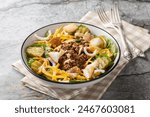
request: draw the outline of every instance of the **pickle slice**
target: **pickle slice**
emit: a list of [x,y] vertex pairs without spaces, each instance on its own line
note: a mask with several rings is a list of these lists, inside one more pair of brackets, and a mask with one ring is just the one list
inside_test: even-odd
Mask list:
[[37,61],[34,61],[31,65],[31,69],[37,73],[38,73],[39,69],[39,68],[42,64],[42,62],[35,60]]
[[43,47],[28,47],[26,51],[29,56],[35,57],[39,56],[40,57],[44,54],[44,50]]

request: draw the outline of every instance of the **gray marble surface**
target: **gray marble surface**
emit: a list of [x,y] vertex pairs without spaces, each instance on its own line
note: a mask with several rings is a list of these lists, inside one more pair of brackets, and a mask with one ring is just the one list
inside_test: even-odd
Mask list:
[[[99,7],[101,1],[103,1],[106,8],[110,8],[112,3],[114,0],[62,0],[12,0],[14,1],[9,0],[0,0],[0,99],[14,99],[18,100],[23,99],[54,99],[47,96],[36,92],[29,89],[23,86],[20,81],[23,76],[19,73],[12,69],[11,64],[16,61],[20,59],[20,48],[22,43],[27,36],[32,32],[38,28],[51,23],[63,21],[76,21],[80,19],[84,14],[93,9]],[[117,78],[108,89],[104,95],[103,95],[102,99],[150,99],[150,49],[146,53],[146,59],[141,58],[137,58],[128,64]],[[122,16],[123,19],[132,23],[133,24],[146,28],[150,30],[150,0],[119,0],[119,4]]]

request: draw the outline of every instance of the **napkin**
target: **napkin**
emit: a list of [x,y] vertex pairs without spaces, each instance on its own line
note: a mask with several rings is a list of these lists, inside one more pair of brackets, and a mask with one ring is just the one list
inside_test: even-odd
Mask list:
[[[52,97],[56,99],[66,100],[70,99],[75,100],[96,100],[101,98],[108,88],[128,62],[122,55],[118,64],[112,72],[106,76],[106,77],[96,84],[95,84],[92,86],[76,89],[63,89],[50,86],[46,84],[40,79],[39,79],[34,76],[29,72],[27,70],[23,65],[20,59],[19,61],[18,61],[12,64],[13,68],[19,72],[25,75],[25,77],[20,81],[24,84],[23,85],[29,88],[34,90]],[[127,22],[123,21],[122,22],[124,27],[124,31],[126,36],[133,44],[144,52],[149,48],[150,48],[150,35],[148,34],[148,30],[144,29],[140,27],[135,26]],[[80,22],[83,22],[95,25],[99,27],[104,28],[101,23],[98,16],[95,12],[89,11],[86,15],[81,18]],[[118,41],[121,48],[121,54],[124,50],[118,34],[115,30],[111,29],[106,29],[109,33],[113,35],[117,40]],[[134,57],[137,57],[137,55],[134,55]]]

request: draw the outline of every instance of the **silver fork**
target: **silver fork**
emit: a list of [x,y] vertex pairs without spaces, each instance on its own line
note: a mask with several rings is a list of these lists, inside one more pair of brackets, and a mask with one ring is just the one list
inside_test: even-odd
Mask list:
[[123,55],[124,53],[124,57],[128,60],[130,60],[132,57],[131,51],[130,51],[128,43],[127,43],[125,35],[123,31],[123,27],[120,17],[118,9],[118,5],[115,3],[114,2],[113,9],[111,9],[111,17],[112,23],[113,23],[115,27],[117,27],[119,35],[120,34],[122,41],[122,43],[125,48],[123,49],[125,49]]
[[[120,30],[119,32],[118,28],[116,28],[114,24],[113,24],[111,20],[106,13],[103,7],[101,5],[101,8],[97,9],[97,12],[100,19],[105,28],[111,28],[115,29],[120,35]],[[133,55],[138,55],[140,52],[142,57],[144,55],[142,51],[139,49],[132,43],[128,40],[127,39],[127,43],[130,45],[131,49],[132,52],[136,54]],[[131,58],[130,54],[131,55],[129,52],[128,51],[129,48],[124,50],[126,50],[124,53],[124,57],[128,60],[132,59]],[[124,42],[123,42],[125,49],[126,47],[127,44],[124,44]],[[129,56],[127,56],[128,54],[129,53]]]

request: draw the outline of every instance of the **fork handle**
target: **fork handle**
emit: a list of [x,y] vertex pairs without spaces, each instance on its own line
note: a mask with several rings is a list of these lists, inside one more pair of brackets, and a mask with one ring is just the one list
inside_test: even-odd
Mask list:
[[[131,54],[132,52],[132,58],[134,58],[139,55],[141,57],[145,57],[145,55],[143,51],[141,50],[131,42],[129,42],[131,41],[126,38],[126,40],[127,44],[129,44],[130,49],[129,47]],[[115,29],[118,33],[120,36],[120,32],[118,28],[118,24],[116,27],[114,25],[110,26]],[[126,45],[124,46],[125,48],[126,46]]]
[[122,41],[123,47],[124,45],[124,50],[123,55],[128,61],[132,59],[132,54],[130,50],[129,46],[125,37],[125,35],[123,31],[123,26],[121,25],[119,26],[118,27],[118,32],[120,35]]
[[126,37],[126,40],[130,48],[130,50],[132,54],[132,58],[135,58],[137,56],[144,57],[144,55],[145,55],[143,51],[141,50],[128,39]]

